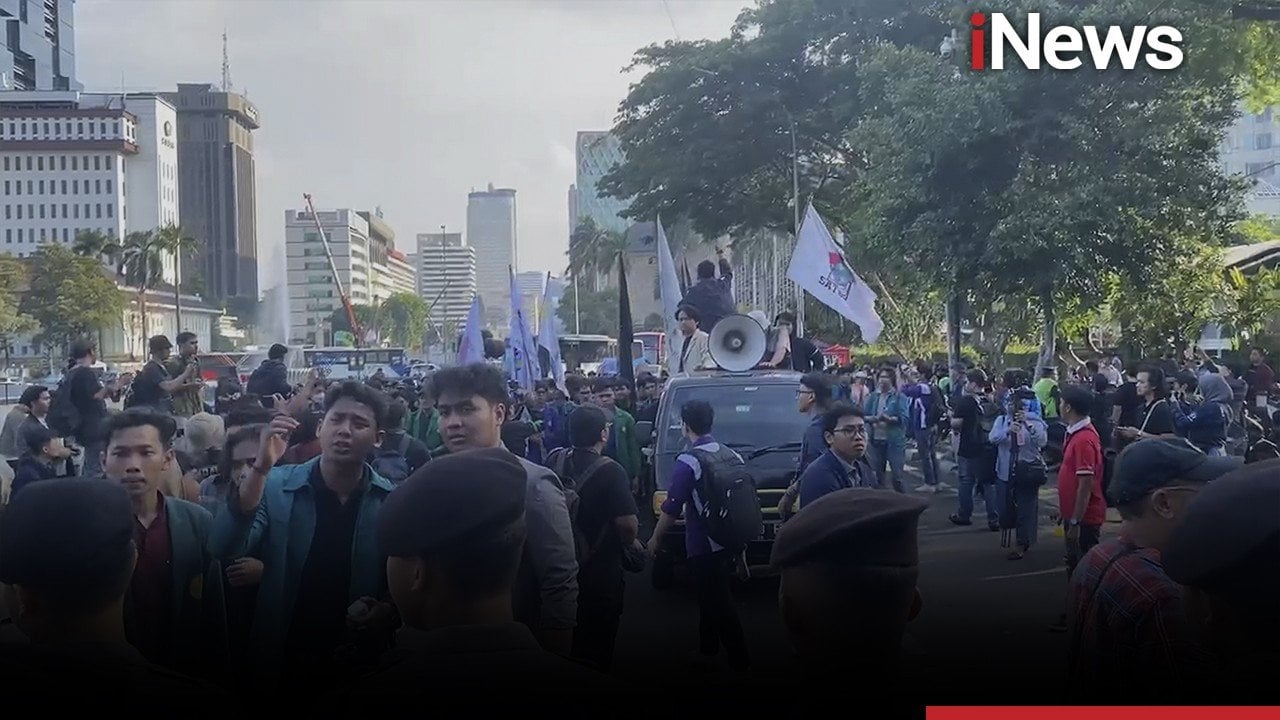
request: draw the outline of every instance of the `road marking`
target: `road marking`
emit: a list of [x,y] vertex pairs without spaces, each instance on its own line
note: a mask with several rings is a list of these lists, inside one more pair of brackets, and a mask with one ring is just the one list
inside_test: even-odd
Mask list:
[[1015,574],[992,576],[983,578],[984,581],[1005,579],[1009,579],[1038,576],[1054,574],[1061,574],[1065,568],[1058,567],[1048,569]]

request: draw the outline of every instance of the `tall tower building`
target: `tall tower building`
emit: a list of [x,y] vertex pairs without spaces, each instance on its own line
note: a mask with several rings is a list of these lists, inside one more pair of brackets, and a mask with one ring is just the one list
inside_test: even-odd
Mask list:
[[39,90],[76,91],[84,88],[75,79],[74,23],[74,0],[0,0],[0,90]]
[[235,296],[258,297],[258,260],[256,214],[256,190],[252,132],[260,128],[258,110],[240,94],[219,91],[209,84],[179,84],[177,92],[164,94],[178,111],[177,144],[180,173],[180,223],[184,231],[197,242],[198,248],[191,258],[184,258],[184,272],[192,268],[203,278],[207,298],[216,302]]
[[486,191],[473,191],[468,195],[467,224],[468,244],[476,250],[476,285],[484,303],[486,320],[499,335],[504,334],[509,324],[510,308],[510,288],[509,267],[516,270],[517,244],[516,193],[515,189],[495,188],[491,183]]
[[476,272],[477,264],[476,249],[465,244],[461,233],[417,234],[417,251],[411,257],[416,261],[418,294],[429,306],[429,317],[444,339],[447,345],[453,341],[464,324],[477,289]]
[[576,162],[576,184],[571,188],[570,211],[572,215],[570,234],[582,218],[589,217],[601,228],[618,233],[625,233],[631,222],[620,215],[628,206],[627,202],[613,198],[599,196],[599,184],[608,172],[623,161],[624,157],[620,143],[616,136],[604,131],[580,131],[577,135],[575,148]]
[[[293,344],[329,345],[333,343],[332,320],[334,312],[342,308],[340,288],[335,283],[323,241],[309,210],[287,210],[285,214],[288,295],[290,316],[289,341]],[[338,276],[353,305],[372,305],[371,245],[376,243],[366,214],[349,209],[317,210],[316,215],[325,232]]]

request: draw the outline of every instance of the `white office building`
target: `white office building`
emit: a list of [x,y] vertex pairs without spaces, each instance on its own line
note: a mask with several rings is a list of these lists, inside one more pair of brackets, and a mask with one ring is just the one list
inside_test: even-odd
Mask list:
[[476,249],[466,244],[461,233],[417,234],[417,252],[411,256],[417,269],[418,295],[428,304],[430,322],[447,341],[455,337],[464,325],[471,303],[477,292],[477,266]]
[[74,25],[74,0],[0,0],[0,91],[49,90],[81,90],[75,76]]
[[[177,116],[173,106],[157,94],[139,93],[121,95],[50,91],[0,93],[0,203],[4,209],[0,251],[26,257],[44,242],[72,243],[79,231],[96,231],[119,238],[136,231],[148,231],[179,223],[176,135]],[[174,260],[164,259],[165,282],[174,281]]]
[[540,306],[546,286],[547,274],[540,271],[528,271],[518,273],[516,277],[517,288],[521,297],[521,306],[527,320],[530,324],[530,329],[533,333],[537,333],[541,315],[541,310]]
[[391,290],[393,294],[404,293],[417,295],[417,272],[413,263],[409,256],[399,250],[393,248],[388,253],[387,265],[390,273],[390,280]]
[[[322,239],[309,210],[287,210],[285,214],[287,283],[290,315],[289,340],[291,344],[330,345],[333,339],[330,321],[335,311],[342,308],[341,293],[334,279]],[[329,247],[338,276],[353,305],[372,305],[370,254],[370,222],[359,212],[349,209],[334,210],[318,210],[316,214],[329,242]]]
[[1280,128],[1277,124],[1275,108],[1268,108],[1257,114],[1244,112],[1237,122],[1228,129],[1220,148],[1220,160],[1225,171],[1229,174],[1246,176],[1255,186],[1246,198],[1246,209],[1251,214],[1280,215]]
[[476,286],[484,304],[486,321],[493,328],[505,328],[509,326],[510,304],[510,284],[509,269],[520,270],[516,264],[517,252],[517,232],[516,193],[515,189],[495,188],[491,183],[486,191],[473,191],[468,196],[467,219],[467,243],[475,249],[476,265]]

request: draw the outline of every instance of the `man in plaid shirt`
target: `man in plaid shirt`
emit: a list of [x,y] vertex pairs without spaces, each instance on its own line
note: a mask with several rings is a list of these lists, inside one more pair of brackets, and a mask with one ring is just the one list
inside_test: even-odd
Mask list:
[[1069,637],[1068,686],[1072,701],[1118,699],[1135,702],[1166,701],[1206,671],[1206,654],[1194,640],[1184,614],[1181,587],[1164,572],[1160,554],[1185,513],[1186,506],[1204,484],[1240,466],[1238,458],[1210,458],[1179,439],[1155,439],[1136,442],[1120,455],[1108,494],[1124,520],[1120,536],[1098,544],[1084,557],[1073,574],[1068,592]]

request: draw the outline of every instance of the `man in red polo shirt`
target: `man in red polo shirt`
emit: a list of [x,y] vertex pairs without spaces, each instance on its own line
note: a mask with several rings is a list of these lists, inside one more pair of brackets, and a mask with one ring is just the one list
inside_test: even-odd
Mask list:
[[[1061,418],[1068,426],[1062,461],[1058,476],[1058,490],[1061,521],[1065,532],[1067,574],[1068,582],[1081,558],[1099,542],[1101,527],[1106,518],[1106,504],[1102,489],[1103,473],[1103,457],[1101,440],[1087,413],[1094,403],[1093,393],[1085,386],[1073,385],[1061,389],[1059,407]],[[1066,632],[1067,620],[1064,612],[1051,629],[1058,632]]]

